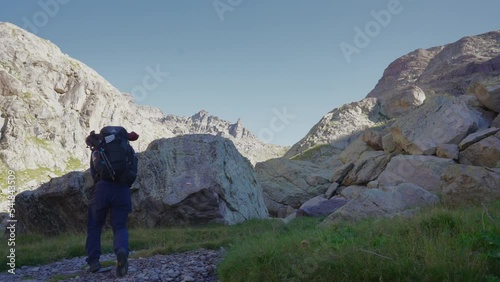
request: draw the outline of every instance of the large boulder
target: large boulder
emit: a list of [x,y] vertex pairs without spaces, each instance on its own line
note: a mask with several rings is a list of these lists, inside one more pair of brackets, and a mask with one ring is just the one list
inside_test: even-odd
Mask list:
[[330,178],[331,182],[341,184],[350,171],[352,170],[354,166],[354,162],[351,162],[334,168],[333,173]]
[[269,160],[258,164],[255,168],[258,178],[263,188],[266,202],[270,215],[275,216],[283,217],[287,215],[285,211],[289,207],[296,209],[311,198],[325,193],[329,189],[330,183],[331,171],[317,166],[312,163],[305,161],[290,160],[283,158]]
[[374,127],[367,129],[361,134],[361,138],[366,144],[367,145],[375,150],[384,150],[383,145],[383,138],[386,134],[390,133],[389,130],[393,122],[393,120],[391,120],[382,125]]
[[492,127],[492,128],[485,129],[472,134],[471,134],[461,141],[459,145],[458,144],[459,150],[464,150],[466,149],[471,145],[480,141],[490,136],[495,134],[500,131],[500,129]]
[[309,200],[302,205],[297,211],[297,216],[308,216],[313,217],[326,216],[332,213],[349,202],[350,201],[346,199],[341,197],[336,197],[329,199],[327,199],[321,196],[317,196]]
[[[210,135],[187,135],[168,139],[162,139],[152,142],[146,151],[139,154],[139,175],[132,187],[133,210],[129,217],[129,226],[151,227],[209,223],[214,222],[229,224],[235,224],[251,218],[266,218],[268,214],[263,199],[262,188],[257,180],[256,175],[250,162],[239,153],[233,143],[227,139]],[[87,216],[86,212],[91,194],[93,183],[88,171],[71,173],[46,183],[36,190],[20,193],[16,198],[17,215],[24,231],[48,234],[56,234],[67,231],[85,231]]]
[[232,142],[227,139],[210,135],[187,135],[179,137],[156,140],[150,144],[141,161],[141,174],[134,185],[140,188],[133,200],[136,216],[143,225],[150,226],[214,222],[229,224],[234,224],[253,218],[266,218],[268,214],[264,201],[261,186],[250,162],[240,154]]
[[474,93],[478,99],[481,103],[483,105],[487,108],[498,113],[500,112],[500,85],[497,85],[492,87],[488,87],[488,88],[483,85],[479,83],[475,83],[472,87]]
[[402,116],[409,113],[424,103],[426,96],[424,92],[420,87],[416,86],[411,86],[398,92],[395,92],[393,96],[385,97],[384,103],[381,106],[381,112],[385,115],[392,118]]
[[403,183],[412,183],[417,185],[428,191],[435,193],[439,193],[442,185],[441,175],[447,167],[455,164],[454,160],[441,158],[433,156],[423,156],[399,155],[392,158],[385,169],[378,178],[379,186],[394,186]]
[[467,147],[464,151],[460,152],[459,157],[459,161],[461,164],[479,166],[492,167],[490,168],[500,167],[500,131],[495,134],[485,138]]
[[65,232],[85,232],[87,225],[87,211],[93,185],[93,181],[89,171],[85,172],[72,172],[62,177],[55,178],[35,190],[22,192],[16,196],[16,215],[19,225],[19,233],[29,232],[40,233],[47,235],[56,235]]
[[328,226],[340,221],[355,221],[370,217],[388,217],[405,214],[411,214],[414,209],[439,203],[439,197],[427,191],[416,185],[409,183],[403,183],[396,186],[390,186],[379,189],[366,189],[361,191],[358,196],[345,205],[340,208],[327,217],[321,224],[323,226]]
[[392,155],[387,155],[382,151],[367,151],[361,155],[359,159],[354,163],[354,167],[352,169],[343,180],[342,184],[346,186],[357,185],[364,185],[378,178],[379,176],[384,170],[391,159]]
[[455,144],[440,144],[436,149],[436,156],[440,157],[441,158],[445,158],[449,159],[458,160],[459,156],[459,147]]
[[436,148],[441,144],[458,144],[469,134],[474,132],[479,129],[486,128],[491,124],[491,119],[488,123],[487,117],[483,117],[483,113],[474,109],[468,105],[467,98],[452,98],[444,96],[440,96],[426,101],[426,103],[410,114],[401,117],[395,122],[391,128],[391,133],[394,141],[400,148],[409,153],[415,155],[432,155],[436,153]]
[[363,139],[363,136],[361,136],[356,139],[343,150],[339,155],[339,160],[344,164],[351,163],[349,162],[354,162],[359,159],[362,154],[368,151],[374,151],[374,149],[367,144]]
[[342,188],[339,194],[340,196],[345,198],[348,199],[354,199],[362,192],[369,188],[366,186],[361,186],[353,185],[355,186],[344,187]]
[[480,204],[500,200],[500,169],[492,169],[475,166],[461,165],[457,165],[449,166],[445,171],[442,176],[444,182],[442,188],[442,196],[443,202],[449,205],[455,205]]

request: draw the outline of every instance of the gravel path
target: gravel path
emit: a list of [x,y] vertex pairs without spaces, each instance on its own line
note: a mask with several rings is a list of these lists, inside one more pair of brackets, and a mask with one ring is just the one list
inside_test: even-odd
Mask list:
[[[185,282],[192,281],[199,281],[214,282],[218,281],[216,274],[216,265],[221,261],[223,250],[216,251],[212,250],[201,249],[201,250],[169,255],[160,255],[144,258],[129,258],[129,271],[127,276],[123,278],[117,278],[115,272],[115,265],[111,271],[103,273],[90,273],[86,267],[85,257],[66,259],[46,265],[33,267],[24,266],[17,270],[15,275],[4,272],[0,274],[0,281],[97,281],[181,281]],[[115,255],[105,255],[101,257],[101,262],[110,261],[114,263],[116,259]]]

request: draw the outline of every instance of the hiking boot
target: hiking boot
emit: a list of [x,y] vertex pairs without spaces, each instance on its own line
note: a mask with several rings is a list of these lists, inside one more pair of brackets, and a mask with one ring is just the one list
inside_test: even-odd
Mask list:
[[90,263],[89,264],[89,270],[91,273],[95,273],[99,271],[101,269],[101,265],[99,261],[97,260],[95,261],[94,261]]
[[117,253],[117,266],[116,273],[118,277],[122,277],[126,275],[128,271],[128,256],[127,252],[123,249],[119,249]]

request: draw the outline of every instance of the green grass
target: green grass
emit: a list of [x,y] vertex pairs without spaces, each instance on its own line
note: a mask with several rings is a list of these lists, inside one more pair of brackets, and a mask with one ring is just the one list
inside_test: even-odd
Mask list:
[[425,211],[412,219],[398,218],[394,219],[368,220],[354,224],[342,223],[329,228],[317,228],[318,219],[301,219],[273,232],[266,232],[254,238],[238,242],[232,245],[222,264],[218,267],[219,277],[224,281],[498,281],[500,277],[500,230],[499,226],[500,202],[487,207],[488,212],[480,207],[451,210],[440,207]]
[[[319,155],[321,156],[325,156],[325,152],[321,152],[326,149],[331,145],[327,144],[317,144],[310,148],[309,148],[303,152],[292,157],[290,158],[293,160],[298,160],[307,161],[315,158]],[[330,152],[330,155],[333,155],[333,153],[334,152]],[[333,149],[329,150],[333,151]]]
[[72,157],[70,157],[67,161],[66,171],[73,171],[82,170],[85,166],[79,159]]
[[29,136],[28,141],[29,141],[33,143],[35,145],[41,146],[41,147],[46,149],[49,150],[48,148],[50,147],[50,142],[47,140],[42,139],[34,136],[30,137]]
[[[130,230],[130,248],[135,251],[133,257],[144,257],[204,248],[215,249],[224,247],[227,251],[223,261],[218,268],[218,274],[221,281],[500,281],[500,201],[487,206],[450,209],[441,206],[424,210],[412,218],[370,219],[355,223],[340,223],[328,228],[317,227],[322,219],[312,218],[299,218],[286,225],[278,220],[253,220],[233,226],[211,225],[196,227],[188,227]],[[50,238],[39,235],[19,235],[16,241],[16,266],[44,264],[61,259],[84,255],[85,234],[67,234]],[[106,231],[103,235],[103,253],[112,253],[112,232]],[[0,269],[6,271],[6,250],[0,256]]]
[[[15,170],[16,182],[16,187],[24,187],[26,183],[27,183],[35,179],[38,183],[43,182],[48,182],[50,179],[50,175],[61,176],[69,172],[73,171],[84,170],[87,166],[78,159],[73,157],[69,157],[67,161],[66,169],[62,170],[57,168],[39,167],[35,169]],[[0,160],[0,175],[7,175],[7,173],[10,169],[6,166],[4,162]],[[33,137],[32,140],[33,142],[37,142],[41,144],[46,144],[44,146],[48,146],[48,141],[40,139]],[[4,183],[0,183],[0,187],[3,189],[7,188],[6,181]],[[5,195],[0,193],[0,202],[6,199]]]

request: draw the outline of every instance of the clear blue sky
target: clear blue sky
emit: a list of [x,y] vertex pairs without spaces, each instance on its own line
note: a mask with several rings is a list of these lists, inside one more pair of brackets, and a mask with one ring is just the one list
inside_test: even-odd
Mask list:
[[[43,0],[35,1],[22,0],[4,1],[0,2],[0,21],[10,22],[27,29],[59,46],[62,51],[92,67],[122,92],[135,92],[140,103],[161,108],[165,114],[190,116],[202,109],[234,123],[240,117],[244,125],[255,134],[272,143],[286,145],[291,145],[299,140],[329,111],[343,104],[363,99],[375,85],[389,63],[401,56],[418,48],[426,48],[453,42],[463,37],[500,29],[500,0],[459,1],[401,0],[354,1],[242,0],[112,1]],[[354,41],[357,26],[361,31],[368,27],[370,42]],[[161,76],[158,81],[147,79],[148,68],[170,73],[168,77]],[[342,42],[358,49],[356,54],[352,52],[349,63],[340,47]],[[282,112],[284,108],[290,117],[285,125],[280,121],[275,111]],[[378,24],[370,11],[376,11],[380,18]],[[146,96],[137,89],[149,89]]]

